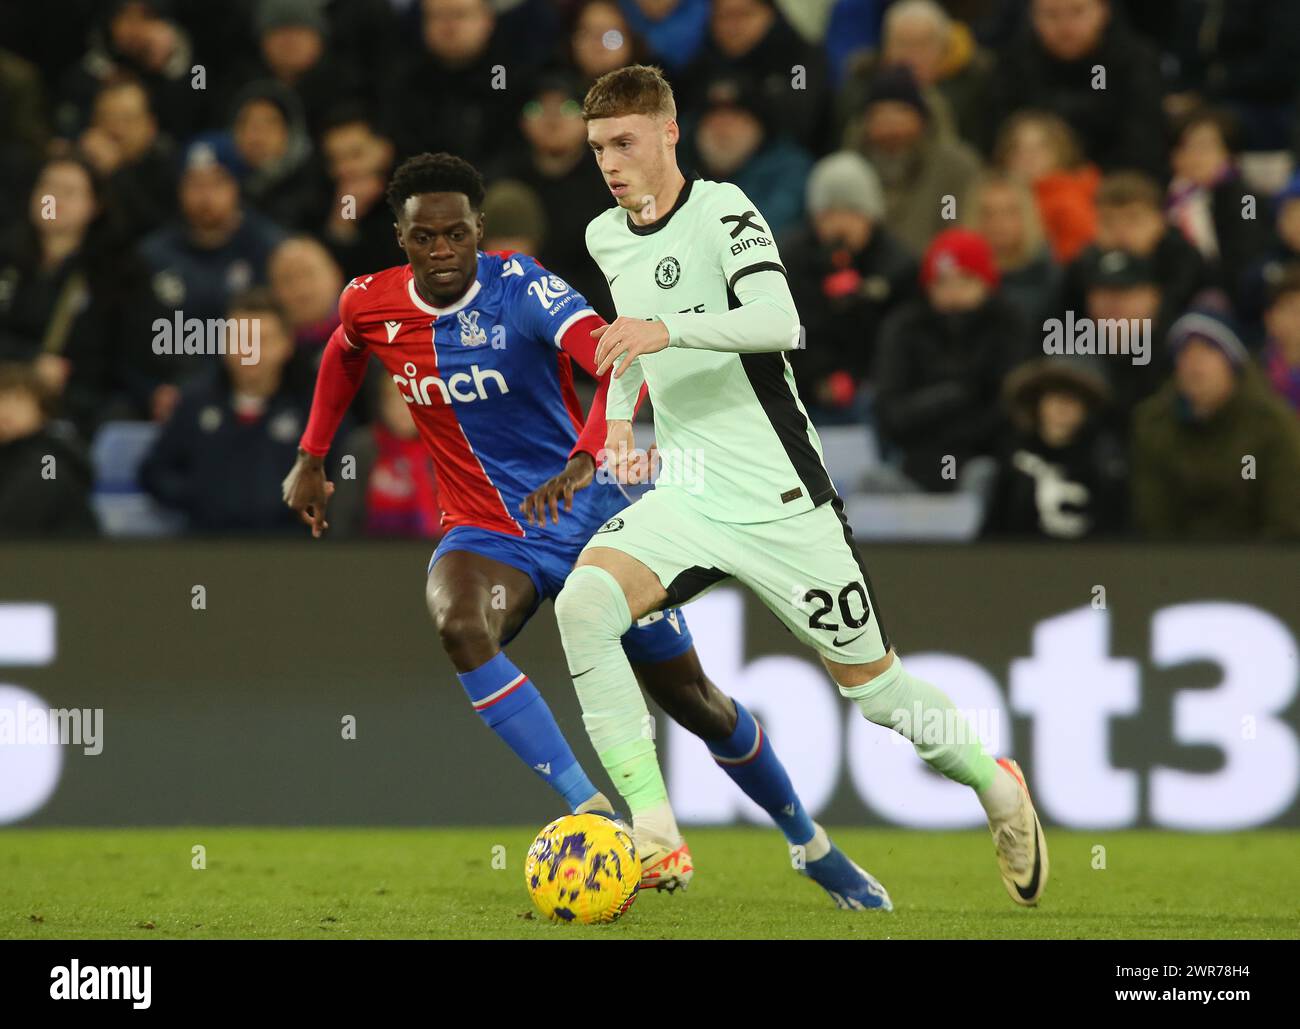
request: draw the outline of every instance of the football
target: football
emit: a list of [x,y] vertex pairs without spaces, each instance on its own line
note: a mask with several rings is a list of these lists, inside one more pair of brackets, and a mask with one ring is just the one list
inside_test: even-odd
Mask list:
[[618,919],[633,904],[640,885],[641,865],[631,836],[611,819],[594,814],[564,815],[542,829],[529,849],[524,868],[525,884],[540,915],[557,922],[608,923]]

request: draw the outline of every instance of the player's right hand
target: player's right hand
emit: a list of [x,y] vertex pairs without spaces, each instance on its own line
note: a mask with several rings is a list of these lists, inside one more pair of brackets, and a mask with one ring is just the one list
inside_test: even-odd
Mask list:
[[311,527],[313,538],[319,538],[329,527],[325,517],[326,506],[335,489],[335,485],[326,479],[322,459],[306,453],[300,450],[297,461],[282,484],[282,495],[286,505],[298,513],[303,523]]
[[580,451],[570,458],[564,470],[544,483],[525,498],[519,506],[520,511],[525,514],[530,525],[541,526],[546,524],[548,509],[553,523],[559,524],[559,500],[563,498],[566,511],[572,512],[574,492],[590,485],[594,478],[595,460],[591,454]]

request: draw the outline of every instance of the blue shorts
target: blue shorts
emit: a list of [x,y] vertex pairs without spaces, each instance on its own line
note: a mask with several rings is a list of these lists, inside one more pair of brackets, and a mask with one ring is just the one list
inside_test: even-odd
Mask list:
[[[555,599],[587,541],[586,536],[565,536],[540,533],[528,538],[521,538],[490,530],[469,526],[459,526],[450,530],[440,541],[429,562],[428,574],[441,555],[454,551],[466,551],[479,554],[523,571],[530,577],[536,592],[535,602],[516,631],[499,643],[504,647],[533,616],[544,599]],[[623,637],[621,643],[630,662],[642,664],[658,663],[680,656],[693,646],[692,637],[679,608],[669,608],[646,616],[633,625]]]

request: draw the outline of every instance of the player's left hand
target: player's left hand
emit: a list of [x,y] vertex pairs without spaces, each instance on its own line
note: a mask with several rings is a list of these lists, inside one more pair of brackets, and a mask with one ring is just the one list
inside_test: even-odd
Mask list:
[[541,526],[546,524],[548,506],[552,523],[559,524],[559,499],[563,498],[566,512],[572,512],[573,496],[575,492],[591,484],[594,478],[595,462],[590,453],[580,452],[571,457],[567,463],[565,469],[528,495],[519,506],[520,511],[525,514],[530,525]]
[[614,378],[620,377],[634,359],[642,354],[658,352],[669,346],[669,330],[663,322],[620,316],[614,322],[593,330],[591,335],[599,340],[595,356],[597,364],[597,377],[602,376],[622,355],[628,355],[614,370]]

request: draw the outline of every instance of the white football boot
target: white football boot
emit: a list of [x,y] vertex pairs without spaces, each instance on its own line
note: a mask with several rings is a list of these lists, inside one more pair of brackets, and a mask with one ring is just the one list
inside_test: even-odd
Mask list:
[[1048,880],[1049,862],[1045,836],[1033,805],[1024,776],[1017,762],[1007,758],[999,758],[996,763],[1016,779],[1021,788],[1020,804],[1014,814],[1005,819],[989,821],[1002,879],[1008,893],[1015,902],[1024,906],[1036,906]]
[[687,887],[694,874],[693,860],[687,842],[681,836],[675,841],[666,840],[643,830],[634,834],[634,840],[642,867],[640,886],[642,890],[652,889],[671,893]]

